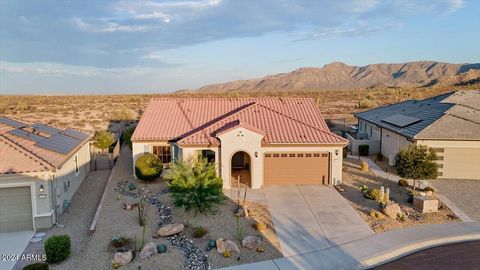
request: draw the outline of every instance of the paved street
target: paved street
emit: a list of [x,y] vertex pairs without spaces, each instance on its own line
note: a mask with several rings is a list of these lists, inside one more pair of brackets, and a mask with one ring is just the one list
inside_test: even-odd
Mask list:
[[437,189],[437,191],[445,196],[470,217],[476,221],[480,221],[480,180],[451,180],[437,179],[429,182]]
[[292,185],[290,186],[276,186],[264,188],[267,203],[273,219],[282,250],[283,256],[289,256],[316,251],[365,237],[374,234],[368,226],[337,191],[329,187],[322,185]]
[[401,270],[405,269],[414,270],[422,270],[426,269],[433,270],[442,270],[446,269],[453,270],[476,270],[480,269],[480,245],[480,241],[473,241],[475,242],[470,242],[454,244],[427,249],[407,256],[387,264],[373,268],[372,270]]

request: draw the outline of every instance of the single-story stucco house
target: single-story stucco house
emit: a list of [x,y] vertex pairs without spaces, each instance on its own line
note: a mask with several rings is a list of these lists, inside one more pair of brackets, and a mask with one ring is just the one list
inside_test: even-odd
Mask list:
[[342,181],[342,151],[348,141],[330,132],[314,100],[306,98],[154,98],[149,103],[132,137],[134,163],[140,155],[149,152],[158,155],[165,164],[193,157],[203,156],[216,164],[218,174],[223,180],[224,188],[231,188],[240,185],[245,185],[255,188],[272,185],[299,184],[336,184]]
[[422,100],[408,100],[403,102],[366,111],[356,114],[358,121],[358,131],[357,138],[348,137],[351,142],[352,149],[360,144],[370,144],[371,153],[379,153],[392,161],[398,152],[412,143],[426,145],[435,149],[439,158],[439,178],[458,179],[480,179],[480,171],[478,167],[480,163],[480,90],[464,91],[451,92]]
[[73,129],[67,129],[63,130],[42,124],[26,124],[16,120],[0,116],[0,232],[4,232],[28,230],[36,230],[50,227],[55,224],[58,216],[68,204],[90,169],[89,135]]

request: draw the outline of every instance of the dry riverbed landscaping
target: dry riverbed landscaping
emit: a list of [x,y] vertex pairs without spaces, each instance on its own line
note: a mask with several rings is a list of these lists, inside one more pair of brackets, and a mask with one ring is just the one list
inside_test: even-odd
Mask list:
[[[369,225],[376,233],[422,224],[430,224],[456,222],[460,221],[453,212],[439,201],[439,211],[430,213],[422,213],[413,208],[413,204],[408,200],[411,187],[405,186],[401,186],[397,183],[377,176],[370,171],[361,171],[361,160],[350,158],[344,159],[343,174],[343,182],[342,187],[344,191],[340,193]],[[383,186],[385,191],[388,187],[390,194],[390,200],[399,205],[400,214],[391,216],[384,214],[389,211],[383,210],[379,202],[375,200],[366,197],[362,189],[379,189]],[[435,197],[435,191],[432,196]]]
[[[238,213],[238,202],[227,198],[211,211],[200,213],[192,209],[188,211],[181,207],[176,207],[166,180],[161,177],[150,181],[142,181],[133,177],[131,152],[125,147],[113,172],[112,177],[106,188],[106,194],[94,233],[88,238],[88,242],[81,253],[73,252],[65,261],[50,265],[51,269],[199,269],[211,269],[277,258],[282,256],[279,244],[268,208],[261,204],[239,200],[245,210]],[[144,210],[145,226],[139,226],[139,207]],[[246,217],[242,212],[246,211]]]

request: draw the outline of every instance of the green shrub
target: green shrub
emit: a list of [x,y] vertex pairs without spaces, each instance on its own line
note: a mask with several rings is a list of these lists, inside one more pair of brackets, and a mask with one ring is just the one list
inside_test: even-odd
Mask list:
[[363,193],[367,192],[368,190],[368,186],[367,185],[363,185],[359,187],[360,191]]
[[120,236],[116,236],[112,238],[111,243],[112,246],[117,248],[122,247],[128,243],[128,239]]
[[53,263],[60,262],[68,258],[71,252],[71,241],[69,235],[57,235],[49,238],[45,241],[44,246],[46,257],[47,263]]
[[199,226],[194,228],[193,237],[197,238],[201,238],[202,237],[208,233],[208,231],[205,227]]
[[26,266],[21,269],[23,270],[48,270],[49,268],[47,263],[35,263],[27,265]]
[[380,202],[384,199],[380,197],[380,190],[376,188],[377,189],[371,189],[367,190],[364,194],[366,198]]
[[410,186],[409,185],[408,181],[404,179],[400,179],[398,182],[398,185],[404,187]]
[[377,101],[375,99],[363,98],[360,101],[359,99],[358,106],[360,108],[365,108],[363,109],[377,107],[378,105]]
[[221,178],[216,175],[215,163],[210,163],[204,158],[192,159],[182,162],[175,163],[169,171],[165,178],[172,180],[169,186],[175,206],[185,208],[187,211],[193,208],[202,213],[210,210],[222,202],[225,198],[222,190],[223,182]]
[[122,140],[123,138],[124,143],[128,145],[130,149],[132,149],[132,145],[131,138],[134,132],[136,127],[129,127],[124,131],[122,135]]
[[358,147],[358,151],[360,156],[368,156],[369,154],[369,145],[359,145]]
[[96,132],[93,139],[94,141],[94,146],[97,148],[102,150],[103,151],[109,149],[110,146],[115,143],[116,140],[114,135],[106,130],[103,130]]
[[113,121],[130,121],[135,119],[134,112],[128,109],[122,108],[124,109],[119,109],[112,112],[110,116],[110,120]]
[[151,153],[146,153],[141,156],[136,160],[135,165],[135,173],[137,177],[142,180],[153,180],[157,178],[161,175],[163,169],[163,165],[159,157]]

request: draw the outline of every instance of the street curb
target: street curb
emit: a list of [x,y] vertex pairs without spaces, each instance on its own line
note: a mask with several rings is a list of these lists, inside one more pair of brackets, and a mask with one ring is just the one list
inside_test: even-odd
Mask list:
[[409,255],[416,252],[435,247],[458,243],[474,241],[480,240],[480,232],[476,232],[476,233],[457,236],[446,237],[436,238],[429,240],[424,240],[414,243],[409,244],[395,249],[389,252],[361,261],[361,269],[367,269],[394,261],[398,259]]

